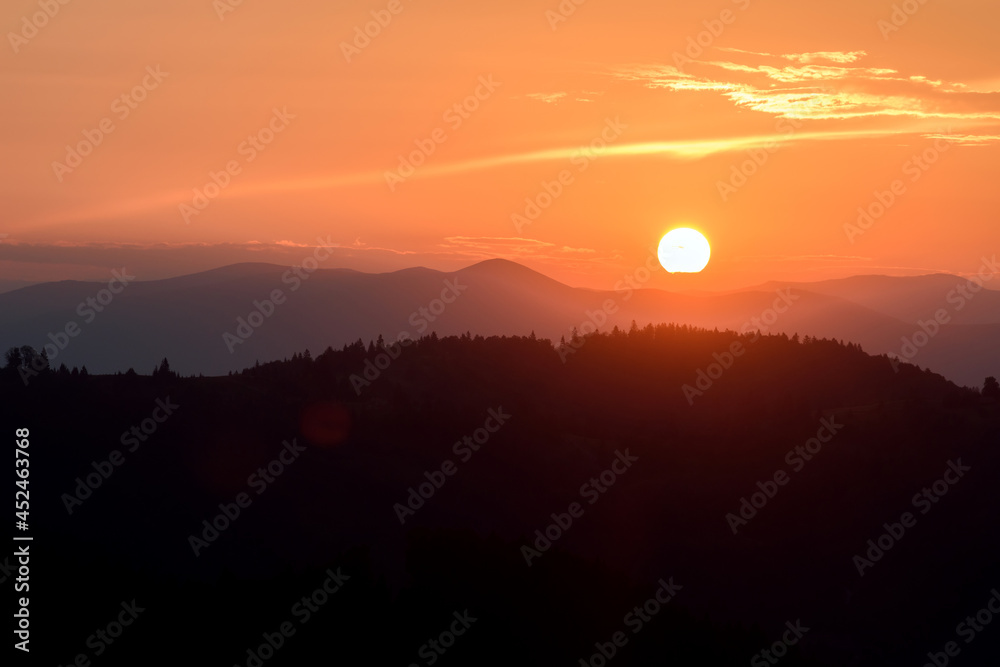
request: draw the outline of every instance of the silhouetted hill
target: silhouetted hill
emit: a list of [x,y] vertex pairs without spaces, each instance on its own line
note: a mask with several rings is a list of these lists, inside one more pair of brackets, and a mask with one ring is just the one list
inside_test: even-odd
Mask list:
[[[51,359],[56,365],[87,366],[93,372],[147,371],[166,356],[180,373],[223,374],[308,349],[314,351],[363,339],[414,337],[435,331],[440,335],[458,335],[467,331],[483,335],[526,335],[531,332],[555,340],[571,336],[572,329],[609,331],[612,326],[668,322],[702,327],[805,335],[857,342],[871,353],[905,355],[904,341],[923,334],[916,322],[931,318],[943,307],[954,317],[908,359],[962,384],[979,387],[985,375],[1000,375],[1000,292],[982,291],[959,308],[947,299],[952,277],[885,278],[871,277],[788,286],[783,285],[725,294],[678,294],[622,282],[607,291],[572,288],[511,261],[488,260],[449,274],[421,267],[377,275],[342,269],[297,270],[266,264],[242,264],[171,279],[131,283],[105,305],[89,306],[85,300],[102,295],[103,284],[70,281],[38,285],[0,295],[0,347],[55,345],[69,323],[80,327],[80,333]],[[281,303],[270,303],[276,293]]]
[[[216,663],[247,665],[247,650],[288,620],[298,631],[267,665],[296,664],[329,651],[347,664],[427,664],[417,651],[467,608],[478,621],[447,658],[457,664],[580,664],[620,630],[628,637],[613,664],[745,665],[798,621],[810,629],[782,665],[912,665],[954,640],[957,621],[983,607],[996,584],[1000,405],[911,365],[894,372],[885,357],[871,357],[854,345],[662,325],[586,337],[561,350],[545,340],[521,337],[431,336],[394,350],[357,343],[213,378],[42,374],[25,387],[10,369],[0,371],[0,399],[17,426],[32,425],[32,496],[41,587],[34,605],[42,628],[58,613],[60,631],[39,650],[66,665],[103,618],[134,597],[149,614],[101,664],[177,664],[195,643]],[[331,566],[352,577],[305,626],[291,613],[294,603],[322,585]],[[660,590],[661,580],[682,586],[635,634],[624,618]],[[916,520],[859,574],[857,559],[909,510]],[[966,663],[985,665],[1000,652],[996,637],[986,633],[961,651]],[[234,519],[216,518],[243,493],[252,501]],[[567,513],[575,501],[581,511],[563,530],[547,528]],[[938,489],[925,515],[914,499],[924,489]],[[145,440],[129,452],[131,428],[145,429]],[[274,465],[293,440],[304,449]],[[156,423],[158,400],[174,408]],[[116,449],[125,461],[106,470]],[[93,491],[77,488],[95,474]],[[222,526],[212,538],[204,521]],[[537,537],[549,529],[552,547]]]

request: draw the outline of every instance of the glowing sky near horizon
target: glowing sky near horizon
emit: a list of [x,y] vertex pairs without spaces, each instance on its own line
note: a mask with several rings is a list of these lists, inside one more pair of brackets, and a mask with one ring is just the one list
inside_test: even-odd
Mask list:
[[[285,250],[327,239],[345,249],[343,266],[388,271],[418,264],[449,271],[496,255],[515,260],[570,284],[606,289],[644,260],[666,230],[693,226],[712,238],[712,263],[697,276],[658,275],[651,287],[723,290],[773,280],[811,280],[865,273],[970,273],[1000,248],[995,181],[1000,148],[1000,78],[996,40],[1000,7],[972,0],[925,4],[911,16],[893,18],[893,3],[856,0],[838,3],[749,0],[681,3],[587,1],[567,17],[554,18],[558,1],[466,2],[431,0],[388,2],[244,2],[219,16],[220,1],[184,0],[156,7],[111,0],[65,4],[36,32],[27,29],[38,3],[13,0],[0,12],[8,42],[3,56],[2,145],[0,281],[95,277],[127,248],[138,275],[180,275],[222,261],[285,261]],[[367,43],[356,35],[378,17],[385,23]],[[144,268],[142,250],[158,259]]]

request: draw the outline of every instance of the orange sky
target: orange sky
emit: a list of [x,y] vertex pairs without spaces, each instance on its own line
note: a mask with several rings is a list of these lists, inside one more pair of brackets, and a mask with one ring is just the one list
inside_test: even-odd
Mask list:
[[[337,265],[377,271],[422,265],[448,270],[496,255],[513,259],[570,284],[606,289],[641,263],[662,234],[675,226],[695,226],[713,243],[713,261],[702,275],[657,277],[650,285],[670,289],[729,289],[776,279],[811,280],[863,273],[971,273],[1000,248],[996,180],[1000,158],[1000,76],[997,43],[1000,6],[979,0],[931,1],[892,25],[893,2],[752,0],[677,3],[588,0],[563,18],[558,0],[467,2],[431,0],[292,2],[181,0],[156,5],[110,0],[66,3],[38,29],[24,27],[40,10],[37,1],[9,0],[1,11],[8,41],[2,56],[2,218],[0,222],[0,280],[97,278],[126,255],[140,278],[165,277],[237,261],[296,261],[295,248],[325,239],[344,248]],[[528,224],[511,218],[562,175],[561,193]],[[895,202],[865,230],[855,227],[859,207],[879,209],[875,191],[890,193],[896,180]],[[229,166],[228,184],[193,215],[194,194]],[[386,23],[364,48],[346,48],[375,11]],[[421,165],[406,179],[385,177],[421,142]],[[66,146],[97,143],[74,167]],[[730,178],[742,166],[753,173],[736,188]],[[245,141],[263,131],[257,147]]]

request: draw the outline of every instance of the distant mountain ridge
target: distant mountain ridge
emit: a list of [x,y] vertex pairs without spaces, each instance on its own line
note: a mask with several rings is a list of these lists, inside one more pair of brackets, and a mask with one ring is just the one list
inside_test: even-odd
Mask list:
[[[808,283],[782,282],[769,282],[752,290],[771,290],[786,287],[793,287],[816,293],[844,298],[904,321],[913,322],[930,316],[939,308],[951,309],[955,324],[1000,324],[1000,292],[993,289],[978,289],[978,285],[966,278],[949,274],[930,274],[910,277],[897,277],[873,275],[853,277]],[[963,294],[972,295],[961,308],[956,307]],[[986,282],[983,286],[1000,288],[1000,279],[996,286]]]
[[577,330],[628,328],[634,319],[638,324],[671,322],[713,329],[751,329],[853,341],[872,354],[901,353],[904,339],[911,339],[942,308],[951,315],[912,359],[912,363],[937,371],[960,385],[980,386],[986,375],[1000,375],[1000,292],[981,290],[959,310],[947,297],[965,279],[941,274],[908,278],[865,276],[814,283],[769,283],[757,288],[717,294],[682,294],[653,289],[603,291],[571,287],[515,262],[493,258],[450,273],[419,267],[374,275],[344,268],[305,270],[269,264],[238,264],[169,279],[130,282],[98,310],[82,305],[108,291],[107,284],[75,281],[39,284],[0,294],[0,350],[28,344],[39,350],[48,343],[53,365],[86,366],[91,372],[148,371],[165,356],[178,373],[217,375],[309,350],[315,353],[355,341],[431,334],[535,335],[557,341]]

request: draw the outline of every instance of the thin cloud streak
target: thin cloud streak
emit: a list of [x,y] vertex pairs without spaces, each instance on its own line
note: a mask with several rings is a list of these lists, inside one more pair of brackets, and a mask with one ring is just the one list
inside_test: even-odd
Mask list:
[[[668,156],[683,160],[700,159],[711,155],[773,145],[812,141],[846,140],[926,133],[929,127],[908,129],[867,129],[781,133],[710,139],[632,143],[608,146],[600,152],[579,145],[480,158],[421,168],[408,180],[456,175],[531,163],[564,161],[589,152],[591,156],[616,157]],[[219,199],[256,197],[265,194],[278,194],[385,184],[385,170],[340,174],[320,174],[301,178],[261,182],[242,182],[231,186],[220,194]],[[191,190],[179,190],[127,200],[116,204],[95,206],[62,216],[58,215],[36,221],[50,224],[125,217],[172,208],[176,211],[180,203],[190,204]],[[179,225],[182,217],[177,213]]]

